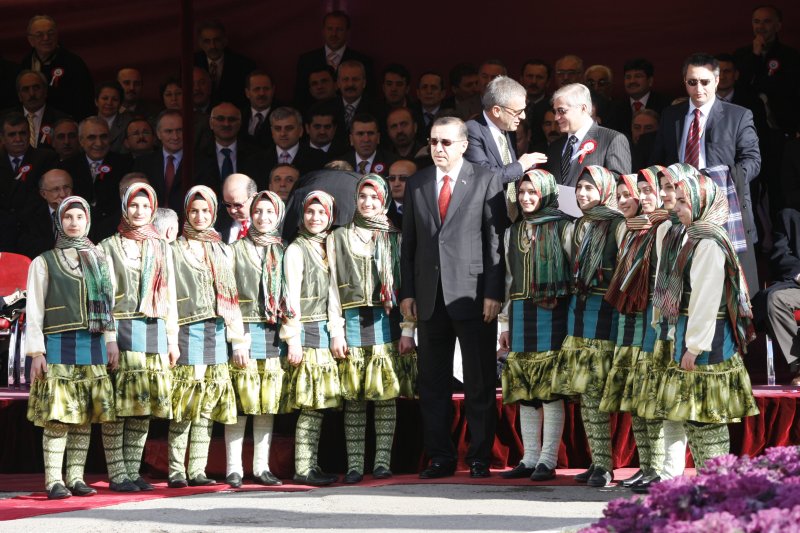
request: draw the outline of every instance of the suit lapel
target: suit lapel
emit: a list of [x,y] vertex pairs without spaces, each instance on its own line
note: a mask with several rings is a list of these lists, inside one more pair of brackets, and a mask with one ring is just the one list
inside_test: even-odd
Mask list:
[[421,193],[429,210],[431,212],[437,228],[441,226],[441,224],[438,207],[436,185],[436,172],[435,167],[430,167],[430,174],[424,178],[420,187]]
[[482,112],[477,119],[478,123],[483,127],[484,135],[486,142],[490,151],[495,158],[495,163],[503,167],[503,160],[498,148],[496,140],[494,139],[492,130],[487,123]]
[[[581,142],[574,145],[573,154],[577,154],[580,150],[582,145],[588,140],[594,140],[596,145],[595,153],[599,147],[599,141],[597,140],[598,128],[597,123],[593,123]],[[580,156],[573,158],[570,167],[570,175],[576,175],[576,183],[584,165],[586,157],[584,157],[582,162]]]
[[474,174],[471,165],[465,160],[461,170],[457,178],[456,177],[457,185],[453,190],[453,192],[447,211],[446,217],[444,223],[446,224],[452,220],[462,201],[467,195],[472,184]]
[[689,108],[689,102],[680,105],[680,114],[678,119],[675,123],[675,141],[676,151],[675,155],[677,159],[681,152],[681,142],[683,134],[684,125]]
[[[724,108],[720,103],[719,99],[716,99],[709,112],[705,125],[702,137],[702,141],[707,149],[707,143],[713,143],[714,139],[713,134],[715,125],[723,120]],[[706,158],[706,164],[707,162],[707,156]]]

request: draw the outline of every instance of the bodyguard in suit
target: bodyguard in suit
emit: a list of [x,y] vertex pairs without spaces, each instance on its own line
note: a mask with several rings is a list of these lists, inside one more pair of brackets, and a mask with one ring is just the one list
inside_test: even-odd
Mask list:
[[197,31],[199,51],[194,54],[194,65],[207,71],[211,80],[211,106],[215,105],[220,102],[231,102],[243,108],[247,103],[244,92],[245,82],[249,73],[256,69],[256,65],[252,60],[227,48],[227,35],[224,27],[219,21],[209,21],[201,24]]
[[[406,320],[416,320],[419,331],[418,364],[419,376],[418,383],[423,423],[425,450],[431,463],[420,475],[424,479],[453,475],[457,462],[457,453],[450,435],[453,356],[456,337],[461,347],[467,415],[471,439],[466,458],[472,477],[488,477],[496,421],[495,402],[497,316],[504,294],[504,270],[501,240],[506,218],[501,184],[495,173],[466,161],[462,156],[467,148],[467,128],[461,120],[453,117],[443,117],[435,121],[431,131],[431,149],[435,165],[414,174],[406,184],[401,261],[402,283],[400,291],[401,309]],[[405,327],[400,347],[403,352],[413,346],[413,331]]]
[[747,251],[738,255],[752,295],[758,290],[758,279],[754,247],[757,237],[750,192],[750,182],[758,176],[761,165],[761,158],[751,110],[719,100],[715,94],[719,78],[719,64],[715,57],[707,54],[697,53],[688,57],[683,66],[684,81],[689,101],[666,108],[663,112],[655,144],[653,160],[666,166],[678,162],[687,163],[699,169],[727,165],[731,171],[740,205],[747,246]]
[[156,135],[161,144],[161,149],[154,152],[137,157],[134,161],[133,171],[144,173],[148,178],[149,182],[156,192],[159,205],[183,213],[182,209],[184,197],[182,183],[183,137],[182,114],[175,110],[167,110],[160,112],[156,124]]
[[584,166],[595,165],[602,166],[618,174],[629,174],[631,170],[631,156],[629,142],[623,134],[596,124],[591,117],[592,107],[590,90],[582,84],[575,83],[563,86],[553,94],[553,107],[559,130],[568,135],[549,146],[548,154],[547,170],[555,176],[557,183],[574,187]]

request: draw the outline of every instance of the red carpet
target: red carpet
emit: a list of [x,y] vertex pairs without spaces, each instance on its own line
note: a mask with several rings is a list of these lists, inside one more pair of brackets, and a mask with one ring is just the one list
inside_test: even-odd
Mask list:
[[[0,500],[0,521],[14,520],[42,515],[99,508],[125,503],[164,498],[221,492],[247,492],[251,491],[278,492],[296,492],[312,490],[316,487],[288,484],[276,487],[268,487],[248,483],[247,479],[241,489],[232,489],[224,483],[208,487],[188,487],[184,489],[168,489],[165,482],[155,483],[156,491],[123,494],[112,492],[108,489],[108,483],[99,476],[87,476],[87,483],[99,491],[97,495],[90,497],[73,497],[63,500],[47,500],[46,495],[42,490],[43,478],[41,474],[25,474],[21,475],[0,475],[0,492],[31,492],[33,494]],[[521,479],[507,480],[500,477],[495,470],[489,478],[470,479],[467,471],[459,471],[454,476],[435,480],[424,480],[415,475],[397,475],[387,480],[374,480],[368,474],[362,482],[353,486],[362,487],[378,487],[394,485],[427,484],[459,484],[501,486],[574,486],[573,476],[583,471],[579,469],[560,469],[556,478],[548,482],[534,483],[525,478]],[[615,469],[615,479],[624,479],[632,475],[635,469],[631,468]],[[333,488],[352,486],[342,484],[335,484]],[[694,469],[687,469],[687,475],[694,475]]]

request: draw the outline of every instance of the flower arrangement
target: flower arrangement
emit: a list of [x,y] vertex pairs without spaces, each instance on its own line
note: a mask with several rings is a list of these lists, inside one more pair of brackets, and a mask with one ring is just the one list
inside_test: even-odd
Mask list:
[[695,478],[682,477],[652,485],[649,496],[618,499],[610,502],[604,513],[604,517],[590,527],[583,529],[582,533],[632,532],[643,533],[729,533],[784,533],[800,531],[800,446],[770,448],[762,455],[754,458],[726,455],[710,460]]

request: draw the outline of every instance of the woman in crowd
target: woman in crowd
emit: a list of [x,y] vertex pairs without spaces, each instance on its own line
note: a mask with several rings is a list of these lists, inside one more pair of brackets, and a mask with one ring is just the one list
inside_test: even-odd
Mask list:
[[100,243],[107,257],[115,295],[113,313],[116,322],[119,353],[119,368],[113,374],[117,420],[103,425],[103,441],[106,455],[111,490],[125,492],[154,489],[140,476],[139,471],[151,417],[172,419],[172,379],[170,367],[179,359],[178,332],[174,266],[171,249],[152,225],[157,207],[156,193],[150,185],[136,182],[125,191],[122,201],[122,217],[116,234]]
[[319,441],[324,409],[341,406],[339,376],[336,363],[330,350],[330,340],[328,324],[329,264],[325,244],[334,217],[334,198],[324,191],[312,191],[302,200],[303,217],[297,238],[287,248],[284,257],[284,274],[286,285],[286,298],[289,311],[280,332],[280,337],[287,345],[287,361],[293,367],[287,393],[289,406],[300,410],[296,429],[295,450],[295,482],[320,486],[335,483],[339,477],[321,471],[317,461]]
[[284,203],[276,193],[261,190],[252,200],[250,210],[251,225],[246,238],[237,240],[232,246],[235,260],[235,274],[244,326],[251,339],[250,357],[246,366],[241,368],[234,364],[229,365],[237,402],[238,418],[236,423],[224,426],[227,457],[227,483],[234,488],[241,486],[243,474],[242,447],[247,419],[252,417],[254,442],[253,475],[256,483],[264,485],[282,485],[281,481],[270,471],[269,456],[274,419],[282,403],[284,372],[281,364],[278,328],[287,312],[283,266],[284,247],[280,232],[285,213]]
[[[31,360],[31,387],[27,417],[36,425],[44,428],[43,443],[46,491],[49,499],[62,499],[72,496],[91,496],[97,492],[84,482],[84,469],[90,441],[91,423],[107,423],[115,420],[114,393],[106,368],[116,369],[118,358],[115,327],[112,312],[114,294],[105,254],[88,239],[90,224],[90,207],[83,198],[71,196],[64,199],[55,212],[55,221],[57,236],[55,248],[35,258],[29,269],[27,287],[25,352]],[[66,484],[62,474],[66,451]]]
[[564,401],[551,392],[552,373],[559,351],[566,336],[570,289],[569,245],[571,237],[572,223],[569,217],[558,210],[558,189],[552,174],[542,170],[531,170],[518,183],[517,200],[521,217],[505,232],[506,286],[506,302],[499,318],[501,333],[499,342],[502,349],[509,350],[502,376],[504,404],[520,402],[519,412],[524,454],[518,465],[500,476],[507,478],[528,477],[536,482],[554,478],[558,452],[564,425]]
[[[169,487],[174,488],[215,484],[205,473],[213,423],[236,424],[236,400],[229,372],[228,342],[232,346],[232,363],[241,368],[247,367],[250,338],[244,331],[233,269],[233,254],[213,228],[218,208],[216,195],[209,187],[195,185],[187,193],[184,205],[185,221],[182,236],[172,244],[175,264],[179,331],[180,357],[174,370],[173,417],[169,431]],[[188,480],[184,464],[187,445],[189,449]]]

